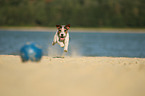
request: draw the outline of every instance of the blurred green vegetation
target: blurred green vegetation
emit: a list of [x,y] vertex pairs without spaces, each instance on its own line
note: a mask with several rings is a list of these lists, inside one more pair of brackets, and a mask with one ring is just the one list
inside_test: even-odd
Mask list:
[[49,27],[54,26],[57,24],[70,24],[75,27],[121,27],[119,28],[127,27],[134,28],[132,27],[140,28],[144,28],[145,26],[145,1],[143,0],[0,0],[0,26],[51,26]]

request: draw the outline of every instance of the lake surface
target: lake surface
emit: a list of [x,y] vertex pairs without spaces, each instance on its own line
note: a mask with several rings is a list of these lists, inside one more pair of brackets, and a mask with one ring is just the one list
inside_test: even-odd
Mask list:
[[[122,57],[136,57],[145,58],[145,33],[96,33],[90,32],[86,33],[80,32],[70,32],[70,42],[68,52],[66,55],[70,56],[74,55],[85,56],[103,56]],[[2,31],[1,29],[0,34],[0,54],[13,55],[19,55],[19,51],[22,46],[27,42],[34,42],[41,46],[43,50],[43,54],[47,56],[48,56],[51,54],[56,55],[57,53],[62,54],[63,49],[58,46],[59,45],[53,46],[51,45],[53,40],[53,35],[54,37],[55,32],[49,32],[21,31]]]

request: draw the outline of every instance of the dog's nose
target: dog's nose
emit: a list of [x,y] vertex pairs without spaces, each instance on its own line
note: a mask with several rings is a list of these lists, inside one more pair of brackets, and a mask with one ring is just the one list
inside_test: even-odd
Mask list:
[[63,37],[63,34],[61,34],[61,37]]

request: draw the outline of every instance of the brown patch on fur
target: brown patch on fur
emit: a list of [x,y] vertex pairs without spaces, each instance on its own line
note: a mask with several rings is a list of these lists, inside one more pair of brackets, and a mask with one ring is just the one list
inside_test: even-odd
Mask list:
[[70,24],[68,24],[65,26],[67,30],[70,28]]

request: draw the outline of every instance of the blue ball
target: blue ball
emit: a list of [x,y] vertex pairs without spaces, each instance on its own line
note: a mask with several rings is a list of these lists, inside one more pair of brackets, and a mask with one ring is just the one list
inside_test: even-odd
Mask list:
[[30,60],[32,61],[36,61],[36,62],[41,60],[42,54],[42,50],[37,44],[33,43],[28,43],[24,45],[20,50],[20,55],[23,62]]

